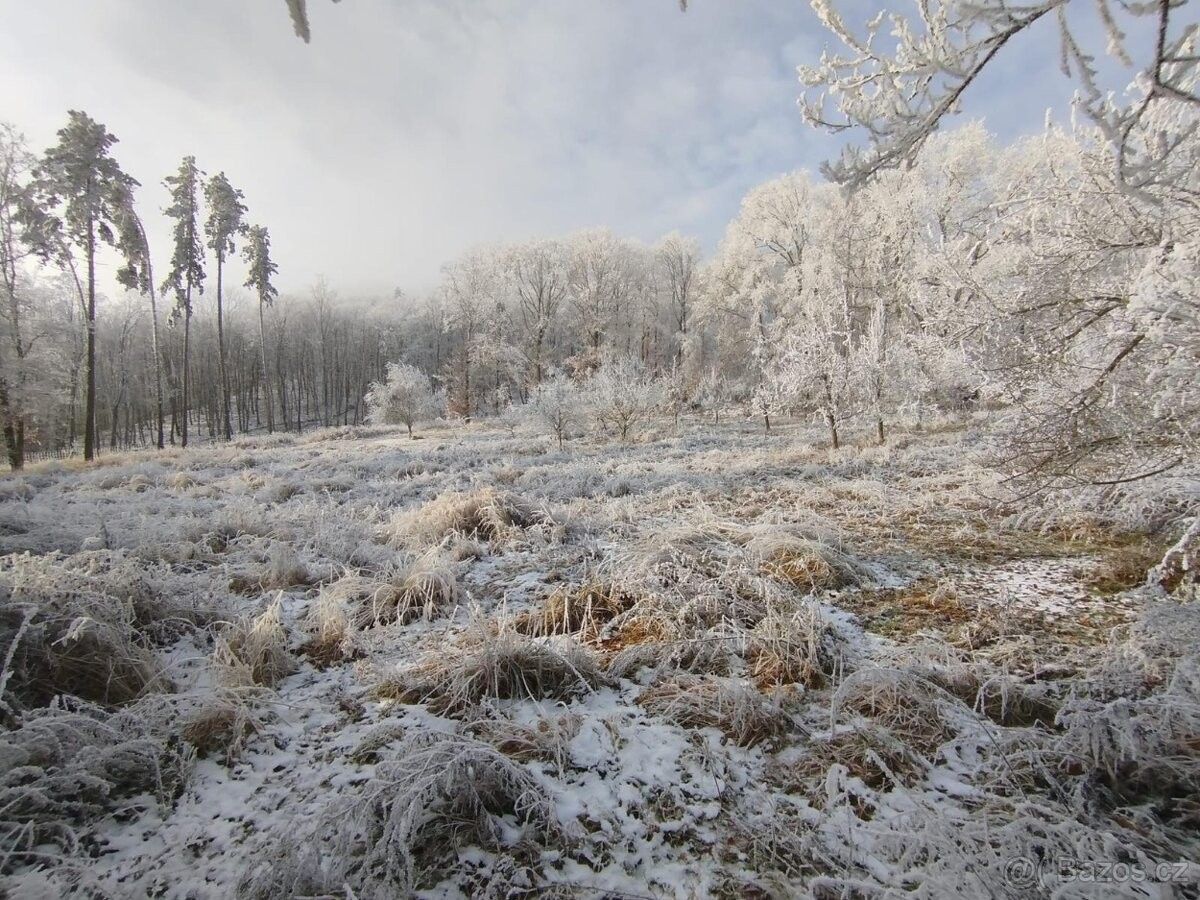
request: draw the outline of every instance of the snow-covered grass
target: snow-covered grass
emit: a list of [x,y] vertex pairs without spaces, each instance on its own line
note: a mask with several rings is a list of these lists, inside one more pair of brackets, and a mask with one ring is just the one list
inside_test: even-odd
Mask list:
[[[1195,502],[1195,481],[1027,500],[1011,496],[982,462],[983,442],[971,427],[894,435],[888,446],[823,450],[816,430],[687,423],[641,442],[567,446],[479,425],[423,431],[371,427],[106,459],[101,467],[45,463],[0,480],[0,868],[9,896],[319,897],[474,896],[1089,896],[1061,864],[1127,863],[1190,881],[1198,850],[1194,802],[1200,784],[1200,608],[1141,585],[1143,570],[1174,542]],[[1044,862],[1041,886],[1012,880],[1011,859]],[[1172,896],[1172,885],[1113,885],[1113,895]]]

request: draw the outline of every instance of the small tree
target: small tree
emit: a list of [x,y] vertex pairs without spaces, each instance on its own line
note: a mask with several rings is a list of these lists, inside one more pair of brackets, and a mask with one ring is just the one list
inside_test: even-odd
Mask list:
[[660,386],[648,376],[641,364],[632,358],[609,359],[587,383],[586,394],[587,404],[595,418],[606,430],[611,429],[617,433],[622,441],[626,441],[637,425],[648,418],[663,400]]
[[243,256],[249,268],[244,286],[254,291],[258,301],[258,310],[260,349],[265,408],[267,413],[268,433],[273,433],[274,427],[272,389],[267,359],[265,331],[265,307],[270,305],[278,293],[270,280],[277,271],[277,267],[270,257],[270,237],[267,227],[257,225],[248,228],[247,241],[243,248]]
[[404,363],[388,363],[386,381],[372,383],[366,395],[370,421],[377,424],[403,424],[407,427],[409,436],[413,438],[413,425],[419,420],[432,417],[435,413],[435,400],[430,380],[427,375],[415,367]]
[[536,423],[548,429],[556,438],[560,451],[564,448],[564,439],[578,423],[581,412],[581,394],[578,384],[560,371],[553,371],[546,379],[532,391],[528,407],[529,412]]

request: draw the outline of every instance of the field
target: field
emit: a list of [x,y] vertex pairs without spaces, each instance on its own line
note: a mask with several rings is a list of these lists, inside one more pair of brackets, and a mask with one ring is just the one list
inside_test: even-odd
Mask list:
[[986,465],[988,444],[972,424],[894,434],[886,445],[827,450],[817,429],[686,422],[635,442],[567,445],[483,424],[427,431],[369,427],[234,441],[223,447],[106,457],[93,467],[46,462],[0,482],[0,700],[0,857],[8,896],[205,897],[662,897],[1099,896],[1196,896],[1200,779],[1200,608],[1141,588],[1147,568],[1162,556],[1179,505],[1168,483],[1152,493],[1020,499]]

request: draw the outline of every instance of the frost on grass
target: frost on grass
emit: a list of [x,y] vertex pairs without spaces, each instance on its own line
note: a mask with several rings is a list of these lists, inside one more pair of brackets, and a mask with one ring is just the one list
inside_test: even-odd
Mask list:
[[504,884],[510,891],[533,890],[540,882],[536,866],[543,850],[562,844],[563,834],[545,787],[530,772],[488,744],[465,736],[419,731],[402,741],[352,795],[330,803],[320,832],[330,845],[320,861],[296,851],[290,839],[281,859],[251,870],[243,879],[239,893],[246,898],[289,896],[300,884],[327,889],[347,885],[360,897],[381,898],[402,895],[435,885],[460,866],[459,851],[475,847],[496,858],[482,864],[476,876],[494,892]]
[[253,617],[244,617],[226,626],[218,636],[213,654],[213,662],[222,684],[228,687],[273,686],[296,670],[296,662],[288,647],[288,637],[282,622],[282,599],[278,596],[262,613]]
[[153,650],[204,619],[206,614],[159,594],[132,564],[101,552],[93,556],[92,565],[67,564],[55,556],[11,556],[0,559],[0,639],[7,655],[3,681],[4,698],[26,708],[42,706],[61,693],[104,704],[127,703],[148,691],[168,688],[169,680]]
[[387,530],[387,535],[393,546],[421,548],[438,545],[449,538],[456,537],[482,541],[494,545],[518,539],[527,529],[552,526],[554,522],[547,511],[515,494],[490,488],[482,488],[471,492],[446,492],[416,509],[402,511],[394,515]]
[[425,660],[400,670],[381,681],[374,689],[378,697],[411,704],[420,702],[439,714],[464,716],[474,712],[484,702],[502,700],[566,700],[592,691],[606,681],[593,654],[581,645],[568,642],[554,644],[529,638],[508,629],[493,634],[477,627],[461,639],[458,646],[431,654]]
[[659,681],[642,691],[636,700],[647,712],[688,728],[715,727],[740,746],[753,746],[776,737],[788,729],[789,717],[780,702],[768,699],[752,686],[738,680],[698,675],[681,675]]
[[127,816],[154,804],[166,805],[175,796],[186,776],[189,760],[180,747],[154,731],[136,709],[113,715],[99,706],[79,701],[67,701],[28,713],[20,725],[0,736],[0,871],[10,871],[14,866],[54,861],[58,855],[82,855],[91,824],[119,809]]

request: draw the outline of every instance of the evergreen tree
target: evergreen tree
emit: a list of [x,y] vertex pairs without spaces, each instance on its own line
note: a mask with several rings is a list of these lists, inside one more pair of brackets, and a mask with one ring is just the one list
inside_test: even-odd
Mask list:
[[94,458],[96,442],[96,308],[95,272],[96,252],[100,242],[116,246],[116,230],[138,182],[123,172],[109,152],[118,139],[84,112],[71,110],[67,125],[58,132],[58,143],[47,150],[35,169],[31,217],[38,225],[27,230],[28,239],[36,245],[40,256],[73,266],[69,258],[71,249],[82,251],[86,259],[86,293],[80,292],[87,324],[84,454],[86,461]]
[[243,256],[249,266],[249,270],[245,286],[255,291],[258,300],[259,330],[263,386],[269,433],[273,433],[274,424],[272,390],[267,360],[264,310],[278,293],[270,280],[277,271],[277,267],[270,257],[270,237],[267,227],[255,225],[247,230],[247,241],[243,248]]
[[224,334],[223,299],[223,269],[226,257],[235,250],[234,237],[247,233],[243,219],[246,209],[242,201],[244,194],[233,186],[222,171],[209,179],[204,186],[204,194],[209,213],[205,228],[209,247],[215,252],[217,264],[217,313],[218,363],[221,392],[221,425],[225,439],[229,441],[232,437],[229,382]]
[[198,194],[202,172],[197,168],[194,156],[187,156],[182,161],[177,173],[164,179],[164,184],[170,190],[171,203],[163,212],[175,221],[173,236],[174,247],[170,269],[162,287],[162,291],[173,290],[176,297],[176,315],[182,315],[184,323],[184,337],[180,435],[183,447],[188,445],[190,342],[190,327],[193,310],[192,303],[193,290],[203,293],[204,269],[204,254],[200,239],[198,223],[199,209]]
[[159,449],[164,448],[164,407],[162,377],[162,360],[156,297],[149,246],[144,226],[129,197],[121,210],[118,225],[118,247],[124,257],[125,264],[117,273],[118,282],[127,289],[136,290],[149,298],[151,310],[152,346],[154,373],[156,424],[156,444]]

